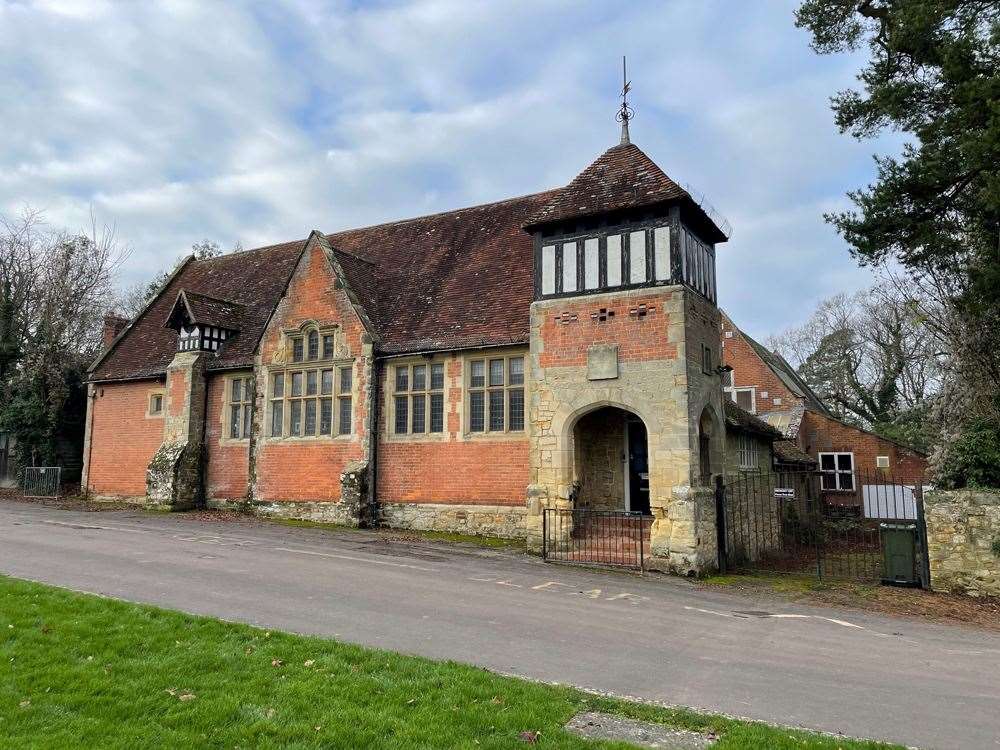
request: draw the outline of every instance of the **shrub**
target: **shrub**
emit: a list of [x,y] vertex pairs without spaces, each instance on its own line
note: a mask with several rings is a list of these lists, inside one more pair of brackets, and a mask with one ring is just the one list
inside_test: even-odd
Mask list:
[[957,437],[943,448],[936,469],[936,479],[944,489],[957,489],[965,487],[980,488],[1000,488],[1000,426],[982,419],[965,426]]

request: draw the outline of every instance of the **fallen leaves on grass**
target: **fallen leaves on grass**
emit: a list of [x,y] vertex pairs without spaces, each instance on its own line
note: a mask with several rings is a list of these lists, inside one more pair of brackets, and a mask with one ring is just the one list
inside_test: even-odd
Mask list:
[[531,730],[526,730],[528,731],[523,731],[518,735],[520,740],[528,744],[533,744],[537,743],[541,733],[537,731]]

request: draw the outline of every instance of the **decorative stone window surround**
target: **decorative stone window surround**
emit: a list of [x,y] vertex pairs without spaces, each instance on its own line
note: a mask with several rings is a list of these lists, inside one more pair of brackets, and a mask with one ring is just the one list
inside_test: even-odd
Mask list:
[[[249,442],[249,430],[253,423],[254,387],[254,379],[252,371],[240,371],[242,372],[227,374],[223,379],[222,406],[220,416],[220,444],[245,444]],[[234,404],[233,397],[233,381],[242,381],[240,406],[249,402],[249,416],[245,409],[241,411],[240,424],[241,436],[233,437],[231,433],[231,412]],[[249,398],[244,391],[250,385]],[[247,417],[251,425],[244,427]]]
[[[455,380],[448,372],[448,365],[451,359],[445,355],[394,358],[387,361],[384,369],[383,396],[385,423],[384,438],[393,442],[434,442],[451,439],[452,435],[448,427],[449,412],[453,404],[450,392],[456,385]],[[440,394],[442,398],[442,430],[431,432],[431,394]],[[424,395],[424,432],[413,432],[413,396]],[[397,397],[407,399],[407,428],[405,432],[396,432],[397,408]],[[413,389],[413,367],[424,367],[424,388]],[[403,390],[397,389],[397,368],[407,368],[407,388]],[[441,367],[443,380],[441,388],[432,388],[432,371],[434,367]]]
[[[160,419],[164,418],[166,411],[166,389],[161,387],[152,390],[148,392],[147,401],[147,409],[145,417],[149,419]],[[159,409],[154,411],[154,403],[158,397],[159,401]],[[103,396],[103,388],[101,394]]]
[[[357,438],[354,422],[359,401],[358,386],[358,369],[354,358],[344,344],[340,324],[320,325],[314,321],[306,321],[297,327],[283,329],[279,362],[266,368],[264,439],[269,442],[284,443],[346,442]],[[305,399],[316,399],[316,434],[290,435],[291,409],[288,402],[302,398],[301,428],[304,434],[306,424]],[[331,434],[320,434],[321,420],[321,399],[331,399]],[[341,434],[341,400],[350,399],[350,431]],[[302,372],[302,396],[292,396],[292,373]],[[282,409],[281,436],[273,434],[274,422],[274,410],[279,403]],[[306,395],[308,371],[316,371],[316,393]],[[323,374],[324,370],[332,370],[332,392],[323,394]],[[275,396],[275,375],[284,374],[282,396]],[[342,389],[342,373],[345,368],[350,370],[350,390]],[[311,336],[315,341],[315,346],[310,345]]]
[[[529,363],[527,351],[488,351],[467,353],[463,359],[463,435],[465,439],[478,440],[508,440],[527,436],[528,413],[529,403],[528,378]],[[503,391],[504,427],[501,431],[490,429],[490,391]],[[521,429],[510,429],[510,404],[511,392],[519,390],[523,393],[522,424]],[[472,427],[472,395],[475,391],[483,393],[483,429],[474,431]],[[503,385],[491,385],[491,361],[500,360],[504,363],[504,378]],[[511,383],[511,360],[521,359],[522,366],[521,383]],[[483,387],[473,386],[473,362],[483,362]]]

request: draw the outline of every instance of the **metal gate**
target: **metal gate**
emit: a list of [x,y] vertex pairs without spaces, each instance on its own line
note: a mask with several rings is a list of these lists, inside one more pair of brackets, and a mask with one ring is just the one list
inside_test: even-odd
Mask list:
[[23,486],[23,492],[26,497],[51,498],[59,495],[61,480],[61,467],[26,467],[24,471]]
[[636,512],[575,509],[543,509],[543,558],[550,562],[565,562],[622,567],[644,570],[652,518]]
[[912,576],[897,576],[898,581],[908,578],[928,587],[929,583],[923,504],[923,480],[905,480],[881,472],[868,474],[856,471],[833,481],[822,472],[767,472],[742,474],[720,481],[716,490],[716,510],[720,569],[724,571],[758,571],[816,575],[819,579],[830,578],[866,581],[890,580],[895,573],[885,569],[886,540],[896,533],[893,554],[898,550],[899,539],[912,539],[912,549],[904,549],[904,558],[912,560]]

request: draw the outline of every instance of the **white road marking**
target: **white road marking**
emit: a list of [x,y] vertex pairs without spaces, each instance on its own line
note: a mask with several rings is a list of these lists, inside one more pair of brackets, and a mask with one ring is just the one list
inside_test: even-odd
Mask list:
[[730,613],[720,612],[712,610],[702,609],[694,607],[688,606],[684,606],[684,609],[692,611],[695,611],[706,614],[710,614],[730,618],[735,617]]
[[438,572],[437,569],[429,568],[407,564],[367,558],[362,558],[344,555],[281,547],[274,547],[273,550],[324,557],[328,558],[341,559],[363,563],[388,566],[428,572]]
[[740,618],[743,619],[752,617],[756,619],[809,619],[822,620],[845,627],[863,630],[867,629],[863,627],[846,621],[828,617],[807,615],[795,613],[754,614],[750,615],[739,613],[731,613],[721,612],[688,606],[683,606],[686,610],[726,617]]

